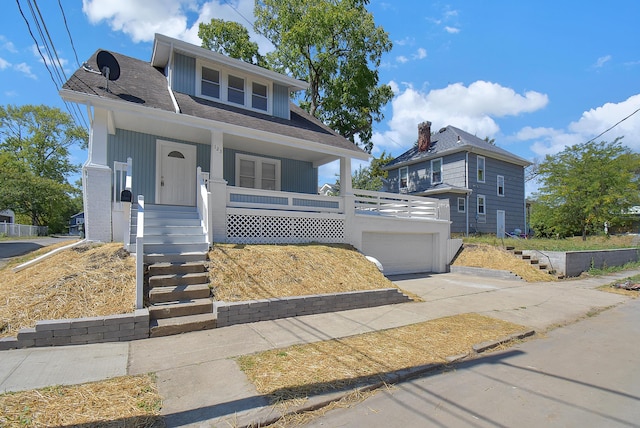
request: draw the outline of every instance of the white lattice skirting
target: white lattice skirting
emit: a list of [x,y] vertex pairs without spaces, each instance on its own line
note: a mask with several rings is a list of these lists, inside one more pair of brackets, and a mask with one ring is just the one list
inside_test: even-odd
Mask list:
[[345,223],[344,218],[327,218],[319,217],[249,214],[227,214],[227,239],[228,243],[251,244],[275,244],[316,242],[323,243],[343,243],[345,239]]

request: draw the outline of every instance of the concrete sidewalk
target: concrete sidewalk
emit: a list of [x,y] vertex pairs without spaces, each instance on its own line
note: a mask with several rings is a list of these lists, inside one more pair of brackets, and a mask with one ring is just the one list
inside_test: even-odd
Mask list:
[[[0,392],[16,391],[58,384],[76,384],[128,374],[157,373],[159,393],[163,398],[163,412],[168,426],[241,426],[274,418],[279,415],[255,389],[238,367],[233,357],[265,350],[335,338],[406,325],[451,315],[474,312],[513,322],[541,331],[579,319],[594,310],[607,308],[625,302],[628,297],[594,290],[598,286],[640,273],[640,269],[597,278],[530,284],[518,281],[451,273],[422,276],[405,276],[391,278],[399,287],[421,297],[425,301],[240,325],[205,331],[125,343],[86,345],[70,347],[40,348],[0,352]],[[307,404],[312,405],[335,396],[311,397]]]

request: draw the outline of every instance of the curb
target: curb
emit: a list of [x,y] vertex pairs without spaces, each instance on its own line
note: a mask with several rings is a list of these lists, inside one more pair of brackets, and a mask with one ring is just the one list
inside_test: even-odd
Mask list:
[[[258,417],[257,420],[247,423],[240,423],[237,428],[252,428],[266,426],[273,424],[285,417],[296,414],[310,412],[320,409],[340,400],[355,392],[367,392],[375,390],[390,384],[398,383],[412,379],[462,361],[466,360],[504,344],[514,341],[523,339],[535,335],[535,330],[531,329],[522,332],[516,333],[494,341],[483,342],[472,346],[473,353],[465,353],[447,357],[445,363],[437,363],[408,368],[389,373],[382,376],[380,381],[343,391],[322,394],[308,398],[305,404],[293,408],[279,415],[274,415],[263,418]],[[269,413],[273,414],[273,405],[264,408],[269,409]],[[236,419],[241,419],[242,415],[236,415]]]

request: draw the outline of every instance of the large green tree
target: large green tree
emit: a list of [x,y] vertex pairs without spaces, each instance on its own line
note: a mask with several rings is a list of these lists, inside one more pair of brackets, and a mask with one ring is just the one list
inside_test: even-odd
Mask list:
[[565,236],[581,234],[584,240],[588,234],[603,229],[605,221],[612,226],[623,224],[627,219],[626,214],[632,206],[640,204],[639,184],[640,156],[632,151],[621,143],[621,137],[611,142],[589,142],[568,147],[562,152],[556,155],[547,155],[537,168],[537,176],[541,185],[538,192],[534,195],[535,202],[530,219],[531,225],[538,234]]
[[378,70],[382,54],[391,50],[392,43],[383,28],[375,24],[372,14],[366,10],[367,0],[255,0],[255,29],[273,43],[276,50],[267,54],[267,62],[272,69],[291,74],[295,77],[307,81],[310,86],[300,103],[304,108],[350,141],[361,144],[369,153],[373,145],[371,141],[373,123],[383,119],[382,107],[394,96],[390,86],[379,84]]
[[75,214],[79,208],[77,203],[79,190],[68,182],[71,175],[78,172],[79,166],[72,163],[70,159],[70,148],[75,145],[86,149],[88,134],[84,128],[76,126],[71,116],[56,108],[32,105],[16,106],[0,106],[0,207],[12,209],[17,213],[29,217],[32,225],[42,226],[47,224],[51,232],[62,232],[71,214]]
[[261,66],[266,66],[263,56],[260,55],[257,43],[251,41],[248,31],[245,27],[238,23],[231,21],[225,21],[221,19],[214,18],[208,23],[199,23],[198,37],[202,40],[202,47],[250,63]]

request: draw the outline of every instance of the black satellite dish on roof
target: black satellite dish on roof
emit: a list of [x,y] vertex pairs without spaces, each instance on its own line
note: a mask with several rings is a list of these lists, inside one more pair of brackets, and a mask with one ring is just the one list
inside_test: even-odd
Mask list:
[[99,68],[101,73],[106,79],[106,89],[109,93],[108,83],[110,80],[113,81],[117,80],[120,76],[120,67],[118,62],[114,56],[110,52],[102,50],[97,55],[97,64]]

